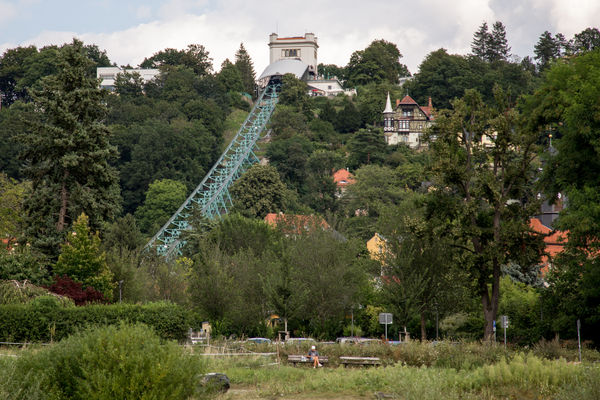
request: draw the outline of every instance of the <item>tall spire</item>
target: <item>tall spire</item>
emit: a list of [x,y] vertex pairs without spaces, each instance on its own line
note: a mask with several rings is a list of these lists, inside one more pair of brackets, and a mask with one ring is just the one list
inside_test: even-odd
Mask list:
[[393,110],[391,106],[390,95],[388,91],[387,96],[386,105],[384,110],[383,113],[393,113]]

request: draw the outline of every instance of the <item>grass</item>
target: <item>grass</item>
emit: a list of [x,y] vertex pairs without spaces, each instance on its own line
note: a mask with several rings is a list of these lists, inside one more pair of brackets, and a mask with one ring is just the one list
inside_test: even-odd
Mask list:
[[231,141],[235,136],[249,113],[245,111],[238,109],[234,109],[227,117],[224,123],[224,127],[223,136],[224,139],[223,144],[223,150],[228,146]]
[[[362,346],[318,345],[319,351],[330,358],[329,365],[319,370],[304,366],[292,367],[285,362],[286,354],[304,354],[309,348],[305,346],[279,346],[280,363],[275,356],[252,355],[233,357],[202,357],[207,371],[226,373],[232,383],[232,390],[216,398],[222,400],[261,399],[281,399],[296,400],[315,399],[344,400],[373,399],[376,393],[384,393],[392,398],[406,400],[473,399],[517,399],[590,400],[600,398],[600,353],[586,348],[583,364],[576,363],[577,351],[551,342],[545,342],[530,349],[510,349],[505,353],[503,346],[492,346],[475,343],[425,343],[413,342],[402,346],[374,345]],[[384,362],[384,367],[359,368],[342,368],[338,357],[343,355],[379,356]],[[18,357],[36,349],[19,350],[12,348],[0,348],[0,369],[9,375],[14,368]],[[276,351],[275,345],[257,345],[220,343],[219,348],[235,353],[249,351],[257,353]],[[197,354],[205,348],[195,345],[192,353]],[[0,394],[3,385],[0,378]]]
[[[373,398],[373,393],[380,392],[402,399],[541,399],[568,399],[574,387],[578,387],[580,398],[592,399],[600,386],[600,367],[590,364],[578,365],[562,360],[543,360],[533,355],[516,354],[510,362],[504,359],[494,364],[467,370],[456,370],[452,368],[426,367],[413,367],[400,364],[390,365],[380,368],[353,368],[345,369],[341,367],[315,369],[303,367],[277,366],[270,365],[265,358],[210,360],[208,369],[227,373],[234,387],[253,388],[252,393],[258,398]],[[231,394],[223,396],[223,399],[237,399],[235,389]],[[249,397],[246,390],[242,396]]]

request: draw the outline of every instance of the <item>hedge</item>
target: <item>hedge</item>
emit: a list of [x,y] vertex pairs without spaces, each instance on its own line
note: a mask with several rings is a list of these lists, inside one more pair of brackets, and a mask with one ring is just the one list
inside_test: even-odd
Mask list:
[[152,328],[161,339],[182,341],[186,338],[188,330],[192,325],[193,318],[186,309],[171,303],[163,302],[140,305],[123,304],[105,305],[97,305],[62,307],[52,301],[36,301],[32,303],[24,304],[0,305],[0,341],[25,343],[30,342],[44,342],[57,341],[90,326],[101,326],[117,324],[122,321],[130,323],[142,323]]

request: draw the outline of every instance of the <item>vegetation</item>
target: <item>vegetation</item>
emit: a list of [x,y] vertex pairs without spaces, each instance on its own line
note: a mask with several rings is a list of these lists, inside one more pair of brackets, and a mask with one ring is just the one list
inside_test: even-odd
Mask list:
[[[474,35],[471,54],[450,54],[442,48],[428,54],[410,80],[399,84],[408,73],[396,44],[380,39],[353,53],[346,66],[321,66],[322,74],[338,77],[347,88],[356,87],[357,96],[309,97],[305,83],[286,74],[278,105],[257,155],[269,164],[249,167],[231,189],[235,213],[213,222],[194,214],[191,230],[185,232],[185,255],[168,261],[150,254],[142,247],[205,176],[250,110],[256,76],[250,56],[243,45],[215,73],[209,53],[200,43],[182,49],[165,49],[146,58],[141,66],[158,68],[161,74],[147,83],[138,74],[119,74],[112,92],[98,90],[94,67],[112,64],[105,53],[80,41],[38,49],[32,46],[7,50],[0,58],[0,90],[4,95],[0,118],[0,280],[19,282],[3,285],[0,336],[6,340],[53,341],[66,337],[87,324],[103,326],[123,320],[151,325],[160,337],[180,340],[201,321],[210,321],[215,337],[254,335],[272,337],[285,328],[293,335],[331,340],[349,330],[378,338],[384,333],[377,314],[391,311],[395,318],[387,333],[395,339],[405,328],[413,337],[492,341],[494,320],[509,315],[508,342],[531,347],[534,354],[505,356],[496,346],[477,350],[469,344],[378,348],[390,368],[367,372],[377,386],[323,371],[321,385],[340,381],[339,391],[387,390],[391,392],[491,398],[532,393],[566,399],[575,382],[591,382],[596,375],[560,361],[544,361],[541,356],[565,354],[554,338],[575,339],[578,319],[583,339],[598,345],[599,274],[598,261],[599,181],[598,144],[598,30],[590,27],[571,38],[545,32],[535,47],[533,60],[511,54],[505,27],[499,20],[489,27],[485,21]],[[387,95],[399,100],[407,93],[424,107],[431,96],[435,121],[421,149],[387,145],[380,119]],[[569,233],[565,252],[546,261],[541,237],[528,225],[544,200],[567,203],[554,227]],[[300,373],[281,368],[281,375],[299,374],[300,386],[265,383],[269,395],[313,390]],[[257,372],[231,368],[237,382],[268,381]],[[435,385],[432,390],[403,383],[420,380],[414,367],[428,367],[420,374]],[[343,187],[334,181],[334,172],[344,169],[353,175]],[[365,243],[376,235],[381,241],[373,259]],[[276,227],[262,221],[268,212],[282,213]],[[553,266],[542,275],[541,264]]]
[[199,382],[203,369],[202,363],[172,342],[162,342],[152,329],[140,324],[134,325],[119,324],[80,332],[51,347],[35,351],[25,352],[7,368],[2,368],[1,376],[0,393],[3,399],[81,399],[85,398],[104,399],[111,398],[144,399],[149,398],[172,399],[189,399],[194,394],[202,395]]

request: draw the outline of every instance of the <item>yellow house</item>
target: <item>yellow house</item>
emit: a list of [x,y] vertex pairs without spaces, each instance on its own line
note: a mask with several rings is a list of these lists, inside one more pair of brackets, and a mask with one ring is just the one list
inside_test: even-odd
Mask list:
[[373,237],[367,241],[366,245],[372,259],[377,260],[381,262],[383,261],[383,256],[386,251],[387,241],[384,237],[377,233],[375,233]]

